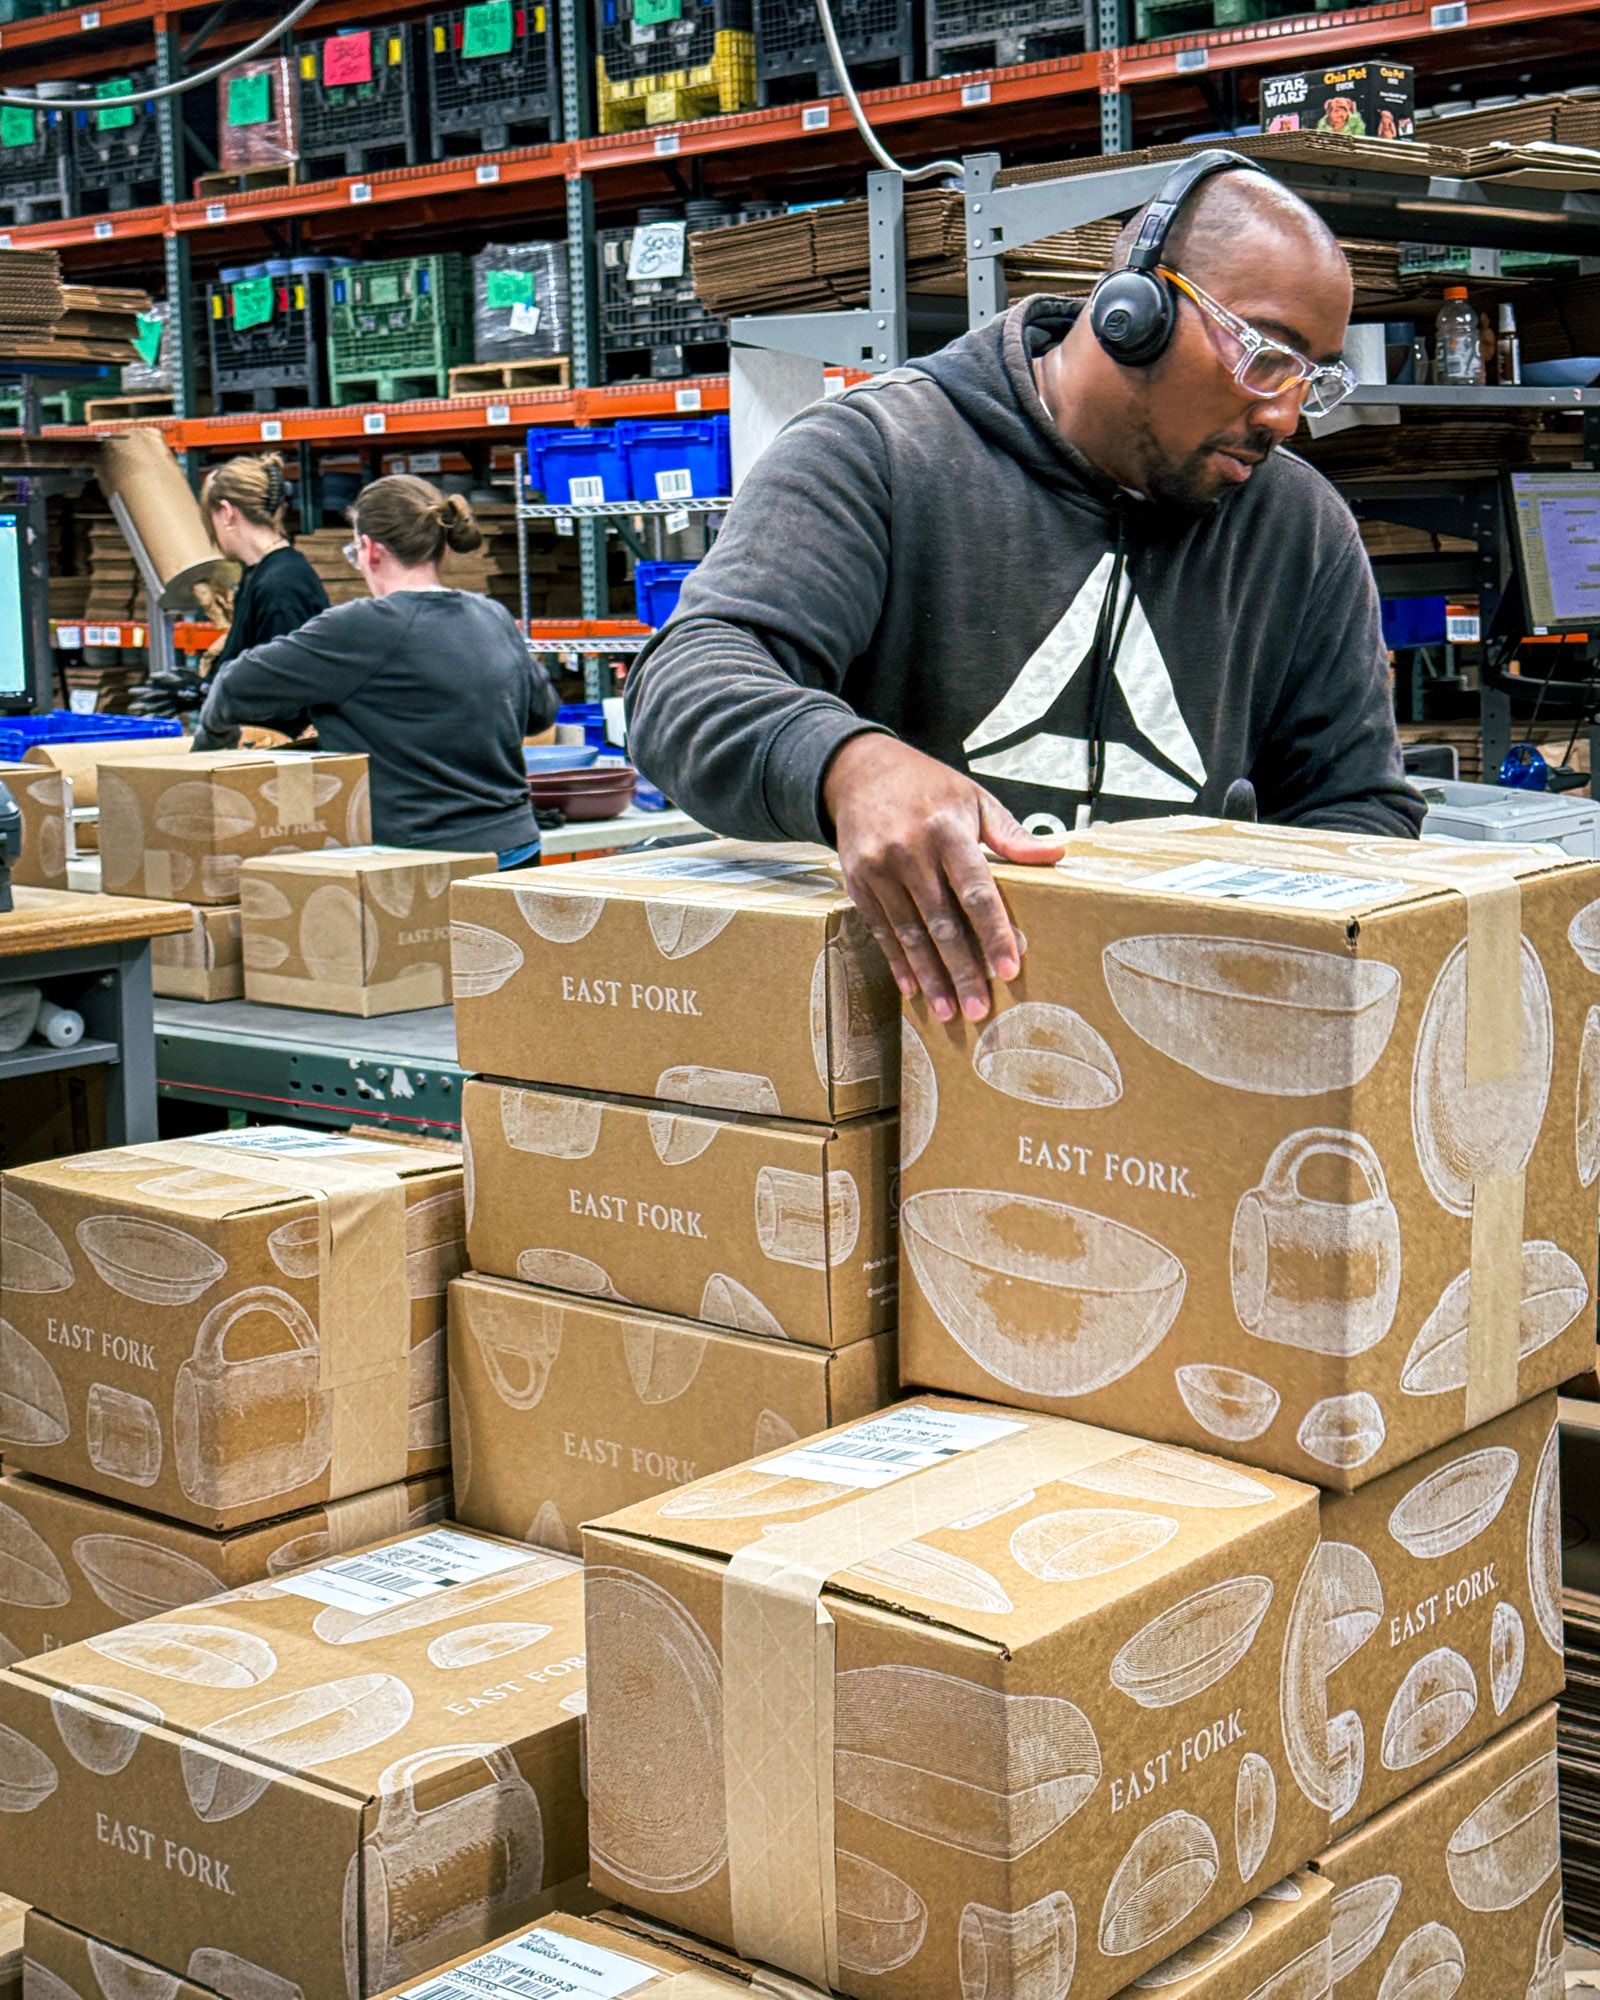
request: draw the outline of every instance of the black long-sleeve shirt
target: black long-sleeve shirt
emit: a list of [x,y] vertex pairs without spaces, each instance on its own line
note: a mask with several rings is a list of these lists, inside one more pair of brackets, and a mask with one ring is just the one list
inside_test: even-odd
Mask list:
[[293,547],[274,548],[245,571],[235,596],[231,628],[215,663],[218,668],[253,647],[293,631],[329,607],[329,599],[320,578],[305,557]]
[[369,755],[373,836],[379,844],[413,848],[510,850],[537,841],[522,752],[523,736],[548,726],[557,711],[555,694],[506,609],[484,596],[453,590],[407,590],[332,607],[300,629],[240,655],[217,672],[200,717],[209,735],[306,711],[315,723],[322,749]]

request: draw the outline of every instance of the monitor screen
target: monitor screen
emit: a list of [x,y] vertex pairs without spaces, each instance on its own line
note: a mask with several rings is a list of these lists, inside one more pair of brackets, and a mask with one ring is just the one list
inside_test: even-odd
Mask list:
[[1600,473],[1555,471],[1511,474],[1513,526],[1529,624],[1534,632],[1565,628],[1589,629],[1600,635]]
[[16,513],[0,511],[0,706],[15,704],[29,695],[27,623],[22,584],[21,521]]

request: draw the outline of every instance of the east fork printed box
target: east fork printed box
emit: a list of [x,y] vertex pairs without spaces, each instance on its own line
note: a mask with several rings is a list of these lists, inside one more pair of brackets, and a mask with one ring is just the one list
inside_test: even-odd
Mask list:
[[1564,1681],[1557,1398],[1547,1394],[1349,1495],[1329,1495],[1323,1500],[1321,1570],[1327,1606],[1332,1822],[1335,1835],[1371,1817],[1561,1693]]
[[1595,1183],[1600,1177],[1600,868],[1534,852],[1175,819],[1072,835],[1057,869],[1000,869],[1001,892],[1029,944],[1021,974],[987,1022],[939,1025],[920,1001],[906,1023],[902,1116],[902,1380],[1076,1415],[1344,1489],[1357,1487],[1590,1367],[1594,1355]]
[[36,765],[0,762],[0,785],[8,790],[22,817],[22,849],[10,872],[16,885],[63,890],[68,887],[69,821],[69,790],[61,774],[41,769]]
[[0,1663],[9,1665],[303,1566],[443,1518],[450,1503],[449,1480],[438,1473],[218,1535],[41,1480],[8,1473],[0,1478]]
[[244,997],[244,980],[240,905],[234,904],[195,907],[190,931],[151,940],[151,981],[154,994],[207,1002]]
[[492,852],[414,851],[374,848],[247,860],[240,873],[245,993],[252,1001],[367,1017],[445,1005],[450,1001],[450,893],[452,883],[496,866]]
[[369,782],[366,756],[264,751],[222,751],[139,758],[121,764],[111,750],[96,764],[102,885],[107,892],[210,905],[239,902],[240,863],[271,853],[369,844],[371,839]]
[[1461,1995],[1463,2000],[1561,2000],[1565,1986],[1555,1708],[1548,1706],[1407,1796],[1317,1859],[1316,1868],[1333,1886],[1334,1970],[1338,2000],[1392,2000],[1395,1995]]
[[455,1151],[271,1126],[81,1155],[10,1171],[0,1178],[0,1443],[8,1466],[218,1531],[387,1485],[444,1463],[448,1448],[443,1376],[446,1286],[462,1267],[462,1169]]
[[455,1017],[462,1066],[494,1076],[824,1122],[891,1107],[897,1099],[897,994],[885,962],[819,847],[716,843],[474,881],[453,891]]
[[457,1518],[468,1524],[576,1555],[581,1523],[884,1407],[896,1394],[894,1335],[887,1332],[833,1351],[740,1334],[473,1274],[450,1286],[450,1405]]
[[680,1107],[471,1080],[463,1091],[463,1130],[468,1173],[467,1242],[473,1270],[814,1346],[843,1346],[894,1325],[897,1285],[893,1205],[895,1118],[888,1113],[831,1126],[683,1111]]
[[23,1899],[149,1963],[230,1995],[303,1993],[304,2000],[366,2000],[581,1894],[586,1830],[579,1761],[584,1680],[581,1570],[570,1561],[457,1529],[438,1527],[42,1656],[0,1674],[0,1874]]
[[[948,2000],[973,1922],[992,1956],[984,1991],[1015,1992],[1046,1948],[1073,1967],[1072,2000],[1106,2000],[1316,1853],[1326,1838],[1328,1798],[1316,1493],[1310,1487],[1085,1426],[980,1404],[924,1398],[649,1501],[585,1528],[591,1878],[596,1889],[640,1911],[862,2000]],[[830,1897],[839,1913],[834,1951],[821,1911]]]

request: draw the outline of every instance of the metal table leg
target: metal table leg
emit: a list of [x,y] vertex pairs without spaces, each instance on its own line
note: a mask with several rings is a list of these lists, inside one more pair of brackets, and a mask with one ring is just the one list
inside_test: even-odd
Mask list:
[[158,1135],[156,1074],[151,975],[151,946],[149,940],[135,940],[114,947],[115,958],[86,990],[81,1003],[88,1034],[116,1043],[120,1053],[107,1078],[106,1107],[107,1141],[112,1146],[154,1140]]

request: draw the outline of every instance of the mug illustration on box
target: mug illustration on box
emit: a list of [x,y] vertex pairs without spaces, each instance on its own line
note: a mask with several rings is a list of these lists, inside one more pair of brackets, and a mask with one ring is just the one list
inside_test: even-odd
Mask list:
[[[1401,1251],[1398,1219],[1376,1151],[1360,1134],[1316,1127],[1289,1136],[1272,1153],[1260,1184],[1240,1198],[1231,1235],[1234,1306],[1245,1329],[1261,1338],[1321,1354],[1346,1356],[1365,1352],[1383,1339],[1393,1322],[1400,1291]],[[1347,1172],[1336,1172],[1339,1163],[1354,1171],[1355,1187],[1346,1189]],[[1335,1163],[1337,1192],[1328,1185],[1328,1162]],[[1323,1174],[1307,1173],[1323,1162]]]
[[[316,1326],[300,1303],[276,1287],[257,1285],[215,1306],[199,1327],[192,1355],[180,1365],[174,1391],[174,1442],[180,1487],[195,1505],[231,1507],[293,1492],[325,1471],[332,1456],[332,1415],[329,1395],[321,1383],[321,1360]],[[243,1321],[263,1315],[279,1322],[288,1344],[269,1352],[229,1358],[228,1338]]]

